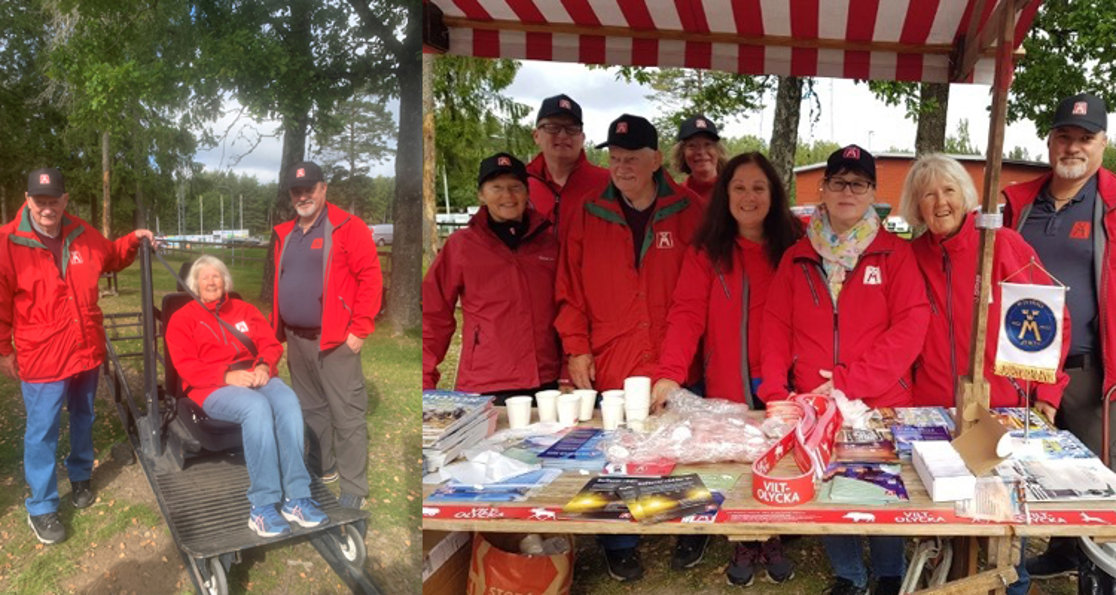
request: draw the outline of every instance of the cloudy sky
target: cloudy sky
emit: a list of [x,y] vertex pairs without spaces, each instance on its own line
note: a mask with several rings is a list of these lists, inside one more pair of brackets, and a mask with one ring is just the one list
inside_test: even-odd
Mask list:
[[[583,108],[586,133],[589,140],[600,141],[606,136],[608,123],[624,112],[652,117],[658,112],[647,96],[653,91],[649,88],[617,81],[610,71],[590,69],[578,64],[525,61],[507,94],[521,102],[537,108],[543,98],[561,93],[570,94]],[[905,119],[902,106],[888,107],[873,97],[866,84],[855,84],[852,80],[819,78],[815,88],[820,98],[821,116],[817,123],[812,123],[807,110],[814,104],[804,100],[799,132],[799,137],[808,142],[818,139],[834,141],[842,145],[856,143],[872,151],[881,152],[893,147],[907,148],[913,152],[916,129],[915,122]],[[955,135],[960,120],[968,119],[971,139],[983,153],[986,145],[991,97],[988,85],[952,85],[948,113],[947,135]],[[745,114],[731,122],[716,122],[727,136],[755,135],[770,141],[774,111],[773,98],[762,112]],[[1031,156],[1045,159],[1045,144],[1029,121],[1008,125],[1004,145],[1006,151],[1016,146],[1025,147]]]
[[[231,100],[227,100],[224,109],[226,114],[213,125],[213,130],[219,133],[230,130],[223,143],[213,148],[198,152],[194,159],[203,164],[207,171],[232,171],[238,175],[250,175],[263,184],[277,182],[282,152],[282,141],[278,121],[257,122],[245,115],[238,117],[239,105]],[[390,158],[370,165],[370,176],[394,176],[394,158]],[[398,99],[393,99],[387,104],[394,121],[398,124]],[[249,153],[245,154],[258,139],[260,143]],[[309,153],[315,151],[317,146],[310,146]]]

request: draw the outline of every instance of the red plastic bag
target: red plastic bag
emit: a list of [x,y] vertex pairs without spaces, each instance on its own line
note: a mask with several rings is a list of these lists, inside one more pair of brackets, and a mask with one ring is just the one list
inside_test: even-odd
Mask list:
[[564,536],[570,546],[566,553],[553,555],[527,555],[518,553],[518,544],[523,534],[483,534],[478,532],[474,535],[467,590],[468,595],[568,595],[572,581],[574,556],[572,538]]

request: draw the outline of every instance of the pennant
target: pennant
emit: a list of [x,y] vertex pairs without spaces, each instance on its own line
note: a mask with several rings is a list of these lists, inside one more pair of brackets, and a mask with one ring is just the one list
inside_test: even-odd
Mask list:
[[1002,304],[994,370],[995,375],[1005,376],[1051,384],[1056,383],[1056,373],[1061,359],[1065,297],[1066,288],[1062,286],[1000,283]]

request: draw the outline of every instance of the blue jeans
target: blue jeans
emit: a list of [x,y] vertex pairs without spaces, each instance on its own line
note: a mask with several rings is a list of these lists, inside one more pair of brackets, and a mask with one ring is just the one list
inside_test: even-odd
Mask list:
[[303,422],[300,405],[294,392],[278,378],[272,378],[265,386],[254,389],[234,386],[225,386],[211,393],[205,400],[202,407],[205,413],[212,418],[241,425],[243,446],[250,482],[247,496],[252,506],[264,506],[279,503],[285,495],[289,499],[310,498],[309,477],[303,458]]
[[24,501],[30,515],[35,516],[58,511],[59,505],[55,456],[58,444],[62,405],[66,405],[70,419],[70,453],[65,462],[70,482],[90,480],[94,458],[92,430],[94,418],[93,406],[98,377],[98,369],[94,368],[59,381],[44,383],[21,382],[27,421],[24,442],[24,465],[25,477],[32,495]]
[[[840,535],[838,536],[825,536],[821,538],[834,573],[837,577],[846,579],[863,588],[868,585],[868,574],[863,562],[862,551],[862,537],[855,535]],[[902,577],[905,573],[906,566],[904,558],[904,538],[896,536],[868,536],[872,574],[875,578],[888,577]]]
[[1026,568],[1025,560],[1027,556],[1026,553],[1027,542],[1026,538],[1021,538],[1020,543],[1021,558],[1020,563],[1016,568],[1018,576],[1017,581],[1009,585],[1006,589],[1007,595],[1026,595],[1030,589],[1031,580]]
[[611,551],[636,548],[639,544],[640,540],[640,536],[635,534],[601,534],[597,536],[598,542],[604,550]]

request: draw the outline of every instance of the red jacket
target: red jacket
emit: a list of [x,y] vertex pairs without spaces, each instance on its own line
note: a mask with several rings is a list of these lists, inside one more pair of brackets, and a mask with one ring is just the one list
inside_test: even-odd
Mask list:
[[[775,270],[767,256],[764,246],[738,237],[731,271],[724,273],[716,269],[705,252],[695,248],[688,250],[681,270],[668,317],[665,337],[656,377],[670,379],[681,384],[685,382],[700,340],[704,337],[703,353],[706,396],[746,403],[744,387],[753,378],[759,378],[761,373],[761,323],[769,287]],[[747,323],[747,345],[742,342],[742,323]],[[745,378],[742,364],[746,354],[749,378]]]
[[528,219],[528,231],[515,252],[502,242],[489,227],[487,209],[482,207],[466,228],[452,234],[428,271],[422,285],[423,327],[423,389],[435,389],[440,376],[436,366],[443,360],[456,326],[455,309],[460,297],[463,317],[462,346],[456,383],[456,390],[481,393],[534,387],[558,380],[560,361],[557,338],[553,326],[555,315],[554,284],[558,255],[558,241],[550,231],[551,222],[534,213]]
[[[374,331],[374,318],[380,309],[382,297],[382,279],[380,265],[371,230],[360,218],[350,214],[330,203],[326,203],[323,253],[326,259],[322,301],[322,317],[320,349],[327,350],[344,343],[350,333],[363,339]],[[277,243],[274,250],[275,268],[271,319],[276,336],[285,341],[285,334],[279,319],[279,280],[285,240],[294,230],[297,221],[291,220],[274,227]]]
[[684,182],[683,186],[690,190],[702,199],[703,204],[708,205],[711,201],[712,195],[717,181],[716,177],[710,184],[703,184],[697,181],[693,175],[689,175]]
[[810,391],[825,381],[818,370],[832,370],[834,385],[852,399],[862,399],[870,407],[910,406],[912,402],[910,368],[922,347],[929,315],[925,286],[908,243],[881,229],[861,256],[854,269],[848,272],[835,311],[823,270],[822,260],[805,236],[785,252],[769,291],[764,322],[763,381],[758,394],[765,402],[786,398],[788,382],[795,392]]
[[[925,233],[911,243],[920,269],[926,281],[931,314],[924,347],[915,367],[914,406],[954,406],[956,379],[969,373],[974,301],[979,290],[977,285],[980,232],[976,229],[974,216],[969,214],[955,235],[941,241],[930,233]],[[993,374],[1000,319],[1000,282],[1022,268],[1038,255],[1017,232],[1005,228],[997,231],[994,249],[992,281],[992,301],[988,308],[987,335],[983,373],[990,387],[990,407],[1019,407],[1027,402],[1020,394],[1026,384]],[[1057,407],[1069,377],[1059,369],[1056,384],[1032,383],[1038,399]],[[1069,318],[1067,309],[1063,324],[1062,360],[1069,349]],[[1044,274],[1041,279],[1031,279],[1026,273],[1015,280],[1019,282],[1049,282]]]
[[225,321],[245,334],[255,344],[258,354],[254,364],[264,363],[269,366],[271,377],[277,376],[277,365],[283,353],[283,348],[276,338],[267,320],[256,307],[239,299],[229,298],[204,306],[196,301],[191,301],[172,315],[167,327],[165,340],[173,363],[184,385],[188,397],[200,406],[212,392],[227,385],[225,376],[231,363],[253,360],[252,356],[244,344],[215,319],[214,311]]
[[[586,197],[595,196],[609,181],[609,171],[589,162],[582,150],[573,170],[569,175],[564,186],[558,186],[550,177],[543,154],[539,153],[527,166],[530,203],[535,210],[554,223],[556,213],[558,218],[556,231],[560,240],[564,242],[569,230],[568,220],[576,214]],[[556,203],[560,206],[555,214]]]
[[[1116,256],[1111,247],[1116,240],[1116,174],[1102,168],[1098,173],[1098,198],[1099,212],[1094,218],[1095,255],[1104,255],[1095,263],[1097,288],[1099,303],[1099,337],[1103,359],[1104,377],[1103,381],[1104,393],[1109,399],[1116,398],[1116,356],[1116,314],[1110,313],[1108,297],[1116,295]],[[1018,230],[1042,188],[1050,180],[1052,173],[1047,174],[1028,182],[1010,186],[1003,191],[1006,202],[1004,210],[1004,225]],[[1095,233],[1099,229],[1103,229],[1105,233]]]
[[106,348],[102,313],[98,305],[100,274],[124,270],[134,259],[140,243],[134,232],[110,242],[87,223],[71,214],[63,214],[61,232],[63,239],[61,275],[50,251],[40,243],[31,225],[28,208],[24,206],[14,220],[0,228],[0,355],[8,356],[15,350],[21,380],[36,383],[56,382],[96,367],[103,362]]
[[611,183],[597,196],[584,202],[582,209],[571,218],[569,235],[562,244],[556,288],[558,315],[555,323],[566,355],[593,354],[596,368],[596,389],[601,390],[621,388],[625,378],[634,375],[653,376],[666,330],[667,313],[685,253],[702,217],[697,197],[674,183],[663,170],[655,174],[658,186],[658,196],[642,248],[644,254],[639,268],[635,268],[632,236],[619,204],[620,194]]

